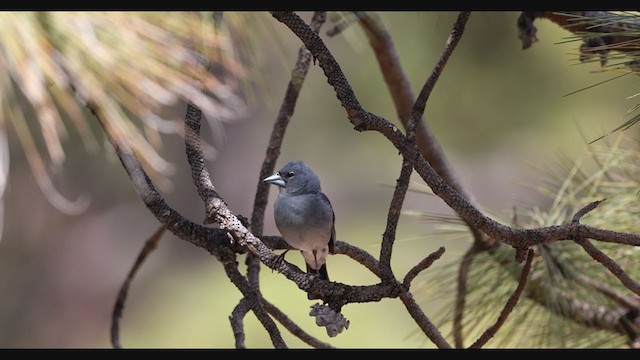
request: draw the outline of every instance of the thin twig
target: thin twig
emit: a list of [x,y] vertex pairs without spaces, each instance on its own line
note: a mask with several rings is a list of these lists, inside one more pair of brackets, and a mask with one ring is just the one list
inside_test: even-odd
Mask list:
[[[269,184],[261,180],[273,173],[288,124],[295,108],[300,91],[309,69],[311,61],[311,56],[308,50],[302,45],[298,53],[298,57],[293,71],[277,118],[273,127],[268,147],[260,171],[251,219],[251,229],[253,234],[259,237],[263,234],[264,215],[268,198]],[[247,269],[247,276],[255,291],[259,293],[259,281],[260,261],[254,254],[250,253],[246,257]],[[320,11],[314,13],[310,25],[317,33],[326,19],[326,12]]]
[[517,287],[508,300],[495,323],[495,324],[488,328],[478,339],[475,343],[471,345],[471,348],[480,348],[486,344],[497,332],[504,323],[517,304],[524,289],[527,282],[528,276],[531,269],[532,261],[534,256],[534,252],[531,248],[528,252],[526,262],[522,270],[518,285]]
[[463,324],[463,320],[467,290],[467,277],[473,260],[478,253],[478,248],[473,244],[467,251],[461,260],[458,272],[455,304],[454,308],[453,325],[454,344],[456,348],[464,348]]
[[600,250],[584,237],[581,237],[575,240],[591,257],[609,270],[613,275],[617,277],[624,286],[636,294],[640,296],[640,285],[635,281],[612,259]]
[[606,200],[607,199],[603,199],[603,200],[594,201],[585,206],[576,212],[572,219],[572,223],[579,223],[580,219],[585,215],[596,208],[599,204]]
[[345,242],[341,241],[335,241],[335,249],[337,254],[344,254],[355,260],[359,263],[363,265],[374,274],[379,277],[381,277],[379,261],[369,253],[362,249]]
[[640,314],[640,298],[628,296],[622,293],[615,288],[608,285],[600,281],[597,281],[590,277],[582,274],[577,274],[576,279],[579,283],[594,289],[615,302],[621,306],[628,309],[632,309]]
[[346,16],[341,18],[339,22],[335,24],[335,26],[327,30],[326,33],[327,36],[332,37],[337,35],[341,33],[355,22],[359,20],[362,16],[363,12],[353,12],[354,16]]
[[427,102],[434,87],[440,76],[450,57],[460,40],[464,32],[465,27],[471,13],[467,11],[460,12],[454,25],[451,33],[447,40],[445,47],[442,52],[439,59],[433,69],[431,74],[425,83],[412,108],[411,118],[416,119],[422,118]]
[[[415,102],[415,97],[409,81],[402,67],[392,39],[383,23],[375,13],[364,13],[356,12],[356,16],[360,19],[360,24],[364,29],[377,60],[382,74],[396,109],[397,114],[403,125],[407,129],[413,106]],[[455,189],[472,202],[476,202],[471,193],[466,190],[447,160],[445,155],[428,125],[423,119],[418,119],[416,127],[416,142],[419,150],[424,157],[451,187]],[[447,62],[442,56],[449,56],[455,44],[447,44],[437,63]],[[434,83],[436,72],[432,71],[431,80],[426,83]]]
[[400,217],[402,207],[409,185],[411,174],[413,170],[413,159],[404,158],[401,169],[389,207],[386,225],[382,238],[380,254],[380,270],[382,281],[394,281],[394,276],[391,267],[391,259],[393,246],[396,234],[397,225]]
[[275,348],[288,348],[276,324],[266,311],[261,303],[259,295],[253,289],[244,276],[238,271],[237,263],[233,262],[225,262],[223,264],[226,274],[232,282],[242,293],[244,295],[247,302],[247,306],[252,310],[256,317],[263,326],[269,335],[272,342]]
[[[312,57],[304,45],[299,48],[297,61],[291,74],[291,77],[277,117],[273,126],[265,156],[260,171],[251,219],[251,230],[257,236],[262,235],[265,209],[268,201],[268,196],[269,184],[262,181],[265,177],[273,174],[288,124],[294,112],[301,89],[307,74],[309,70]],[[310,27],[317,33],[326,19],[326,12],[315,12],[311,21]]]
[[250,309],[247,298],[242,298],[236,306],[232,312],[232,314],[229,318],[235,341],[235,347],[238,349],[242,349],[246,348],[245,341],[245,335],[244,330],[243,319]]
[[443,255],[445,251],[445,247],[441,247],[434,252],[430,254],[424,259],[417,264],[406,274],[402,284],[406,287],[405,288],[409,289],[412,281],[420,272],[427,269],[437,260]]
[[294,322],[284,313],[274,305],[263,299],[263,304],[266,310],[291,333],[309,345],[315,348],[334,348],[330,344],[323,342],[307,333]]
[[449,349],[451,346],[442,335],[438,329],[426,315],[415,301],[410,291],[403,291],[399,296],[405,307],[416,323],[429,339],[440,349]]
[[166,230],[166,226],[161,225],[151,237],[146,240],[144,245],[137,257],[118,293],[117,299],[113,309],[111,327],[111,343],[114,348],[121,348],[119,332],[119,320],[121,318],[130,285],[137,272],[148,255],[156,248],[159,241]]
[[[442,176],[443,180],[474,206],[478,206],[474,197],[463,187],[447,161],[433,134],[429,129],[425,121],[421,121],[426,107],[426,104],[450,57],[457,46],[463,34],[470,15],[469,11],[463,11],[458,14],[456,21],[437,62],[422,88],[412,107],[411,113],[406,126],[410,129],[421,124],[425,127],[425,131],[421,134],[426,142],[424,146],[425,150],[430,156],[425,158],[439,175]],[[489,238],[476,227],[468,221],[462,218],[470,229],[474,237],[474,241],[479,247],[486,248],[491,246],[492,239]],[[438,167],[434,167],[433,159]],[[408,137],[413,136],[409,132]]]

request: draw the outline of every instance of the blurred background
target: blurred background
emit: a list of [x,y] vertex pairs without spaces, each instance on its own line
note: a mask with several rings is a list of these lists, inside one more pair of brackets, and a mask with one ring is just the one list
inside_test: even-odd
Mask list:
[[[599,63],[577,64],[578,42],[560,43],[572,34],[546,20],[535,21],[540,41],[524,51],[516,32],[517,12],[473,12],[463,36],[427,103],[425,116],[455,170],[486,211],[509,220],[514,207],[525,209],[544,200],[529,185],[540,179],[539,170],[563,155],[573,159],[584,151],[588,142],[620,125],[635,101],[627,99],[638,88],[637,78],[626,77],[568,96],[563,96],[612,77],[616,74],[599,72]],[[64,142],[67,158],[62,170],[51,173],[57,188],[70,199],[86,192],[92,199],[86,212],[70,217],[55,209],[42,194],[20,148],[10,132],[10,176],[5,197],[5,225],[0,247],[0,348],[110,348],[109,333],[112,309],[119,289],[145,240],[159,227],[157,221],[145,207],[109,146],[90,156],[75,137]],[[318,174],[336,212],[337,238],[361,247],[377,257],[389,204],[402,159],[379,133],[354,131],[320,67],[312,65],[290,124],[277,168],[294,158],[307,162]],[[217,260],[204,251],[167,233],[132,283],[120,327],[124,348],[234,348],[229,316],[242,294],[229,282]],[[256,85],[248,116],[224,126],[224,139],[212,142],[219,152],[207,165],[217,190],[235,213],[250,216],[259,168],[301,43],[287,28],[265,13],[263,21],[273,27],[273,33],[255,31],[253,44],[259,67],[255,70]],[[342,313],[351,321],[349,329],[332,339],[307,316],[313,301],[281,275],[262,268],[262,294],[313,335],[340,348],[420,348],[434,345],[414,333],[417,327],[398,299],[388,299],[375,303],[346,305]],[[439,56],[458,13],[454,12],[381,12],[381,16],[392,37],[406,73],[417,95]],[[335,37],[325,35],[329,22],[322,29],[322,37],[334,55],[364,108],[400,124],[369,44],[357,24]],[[398,278],[439,246],[447,247],[441,265],[462,255],[469,245],[467,240],[450,240],[433,235],[433,227],[410,216],[401,217],[392,265]],[[160,153],[177,167],[172,188],[162,191],[169,204],[193,221],[201,223],[205,212],[193,185],[185,159],[183,140],[178,136],[166,136]],[[353,285],[374,284],[376,279],[358,264],[339,254],[327,260],[331,280]],[[440,198],[410,192],[404,210],[451,214]],[[270,338],[251,313],[245,321],[246,345],[251,348],[271,348]],[[437,316],[438,302],[421,275],[416,281],[415,295],[429,317]],[[277,234],[271,213],[276,188],[272,188],[265,223],[265,234]],[[283,336],[290,347],[309,347],[283,329]],[[303,268],[302,256],[291,251],[286,259]],[[184,115],[183,107],[174,111],[177,119]],[[312,13],[300,13],[307,22]],[[212,136],[208,128],[202,135]]]

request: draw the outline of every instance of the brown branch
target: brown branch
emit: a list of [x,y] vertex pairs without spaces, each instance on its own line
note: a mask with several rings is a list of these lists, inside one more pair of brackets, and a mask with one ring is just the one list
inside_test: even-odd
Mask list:
[[362,249],[345,242],[339,241],[335,241],[335,249],[337,254],[344,254],[355,260],[359,263],[363,265],[374,274],[381,278],[380,267],[378,260],[366,251]]
[[497,332],[504,323],[517,304],[524,289],[531,269],[532,261],[534,256],[534,252],[531,248],[528,252],[525,264],[522,270],[518,285],[517,287],[508,300],[495,323],[495,324],[488,328],[478,339],[475,343],[471,345],[471,348],[480,348],[486,344]]
[[242,349],[246,348],[245,341],[245,337],[243,321],[244,318],[250,309],[247,298],[242,298],[236,306],[232,312],[232,314],[229,318],[231,325],[235,341],[235,347],[238,349]]
[[[398,117],[402,122],[406,129],[413,110],[415,99],[410,83],[403,70],[393,42],[382,21],[375,14],[368,14],[360,17],[360,23],[364,29],[373,50],[395,106]],[[471,194],[467,193],[448,162],[437,141],[430,130],[426,121],[418,121],[416,129],[416,142],[421,153],[440,175],[455,189],[471,198]],[[439,63],[443,62],[442,57],[447,52],[443,51]],[[435,76],[435,67],[430,78]],[[435,81],[426,81],[430,83]]]
[[[263,230],[264,214],[268,199],[269,184],[261,180],[274,173],[276,163],[280,154],[280,151],[286,130],[290,120],[294,112],[298,97],[307,74],[309,70],[312,56],[308,50],[302,45],[298,52],[298,57],[295,65],[283,100],[277,117],[272,130],[269,142],[260,172],[258,182],[251,219],[251,230],[256,236],[260,236]],[[315,12],[311,21],[311,27],[316,34],[326,19],[326,12]]]
[[[396,283],[380,284],[365,286],[351,286],[322,280],[317,277],[302,271],[297,267],[285,261],[277,261],[278,256],[258,238],[254,236],[228,208],[225,202],[215,190],[212,183],[208,172],[204,167],[204,159],[199,137],[201,113],[199,109],[193,105],[189,103],[185,123],[185,140],[187,157],[192,170],[192,176],[199,193],[205,204],[206,217],[219,224],[221,229],[228,231],[236,242],[258,257],[262,262],[272,269],[279,272],[292,281],[302,290],[316,298],[324,300],[335,309],[339,309],[345,304],[353,302],[365,302],[378,301],[383,298],[398,296],[400,284]],[[254,294],[248,295],[243,292],[247,296],[257,296]],[[261,306],[257,302],[256,306]]]
[[[629,316],[633,317],[633,312],[637,312],[636,308],[624,305],[620,307],[610,307],[600,304],[583,301],[574,296],[570,296],[564,293],[554,292],[549,293],[548,289],[542,284],[540,278],[536,279],[532,278],[528,283],[526,294],[527,298],[544,307],[554,314],[587,328],[610,331],[625,335],[628,335],[628,322],[634,319],[629,320]],[[513,266],[512,257],[507,254],[493,258],[502,266]],[[500,243],[493,251],[500,252],[500,247],[508,246]],[[523,267],[519,265],[517,271],[521,273]],[[580,277],[576,279],[581,283],[584,283]],[[604,292],[600,288],[598,291]],[[618,301],[623,299],[613,299]],[[549,304],[555,304],[550,307]]]
[[[466,190],[452,168],[427,123],[423,118],[424,106],[438,78],[460,38],[469,14],[461,13],[437,63],[422,90],[419,102],[415,101],[411,86],[403,70],[392,39],[380,18],[373,13],[366,13],[356,12],[373,50],[395,106],[399,118],[406,129],[408,130],[410,119],[415,119],[416,123],[415,133],[418,150],[440,176],[453,188],[472,203],[477,203],[472,194]],[[488,243],[489,239],[476,229],[470,227],[476,242]],[[413,108],[415,103],[422,103],[422,110],[418,109],[412,118]]]
[[615,276],[616,276],[625,287],[640,296],[640,285],[635,281],[612,259],[586,239],[586,237],[581,237],[575,240],[591,257],[605,267]]
[[239,271],[236,262],[224,262],[223,266],[227,275],[232,282],[244,295],[248,305],[251,309],[256,317],[268,333],[275,348],[287,348],[287,347],[276,324],[266,311],[260,300],[260,295],[256,293],[246,279]]
[[100,115],[99,109],[92,103],[88,103],[89,108],[106,130],[107,135],[123,165],[129,175],[136,190],[145,204],[161,223],[180,238],[207,249],[222,263],[229,278],[251,302],[254,312],[259,320],[268,330],[275,347],[286,347],[275,325],[262,308],[252,305],[256,303],[254,294],[245,278],[238,272],[235,254],[230,245],[227,233],[218,229],[211,229],[192,223],[167,205],[160,194],[156,190],[143,168],[125,143],[117,143],[112,137]]
[[144,245],[137,257],[118,293],[117,299],[113,309],[111,327],[111,341],[113,348],[121,348],[121,345],[119,335],[119,320],[121,318],[130,285],[137,272],[148,255],[156,248],[159,241],[166,230],[166,226],[162,225],[158,229],[150,238],[146,240]]
[[572,219],[572,223],[579,223],[580,219],[588,213],[593,210],[601,203],[607,199],[603,199],[603,200],[594,201],[588,204],[579,210],[575,213]]
[[[601,241],[640,246],[640,236],[632,234],[599,229],[576,223],[532,229],[518,229],[503,225],[486,216],[465,198],[447,184],[423,157],[417,157],[414,169],[431,188],[433,192],[447,203],[458,215],[462,219],[497,241],[501,241],[515,248],[517,253],[522,253],[531,246],[559,241],[575,239],[577,234]],[[273,16],[288,27],[298,37],[314,56],[323,70],[329,84],[334,88],[336,96],[343,106],[350,121],[358,131],[374,130],[379,132],[389,140],[404,157],[410,156],[412,150],[408,145],[406,137],[389,121],[363,109],[335,59],[319,37],[310,30],[298,16],[292,13],[272,12]]]
[[458,273],[455,304],[454,308],[453,325],[454,344],[456,348],[464,348],[463,325],[463,318],[465,306],[467,290],[467,276],[474,258],[478,251],[477,247],[472,245],[467,251],[463,257],[460,264]]
[[405,196],[408,189],[411,175],[413,168],[413,159],[405,158],[403,161],[399,177],[397,181],[392,199],[390,203],[385,230],[383,234],[380,253],[380,262],[379,262],[381,278],[384,281],[394,281],[395,277],[391,268],[391,259],[393,246],[396,234],[396,230]]
[[423,87],[413,106],[409,124],[411,124],[411,121],[416,121],[422,117],[429,97],[447,62],[459,42],[461,38],[468,20],[470,13],[465,11],[460,12],[449,37],[439,59]]
[[179,238],[205,249],[215,256],[220,262],[234,261],[235,255],[229,244],[228,236],[226,231],[209,228],[193,223],[169,206],[158,192],[139,162],[133,154],[131,149],[126,142],[120,142],[116,141],[104,120],[98,107],[92,101],[86,101],[87,106],[103,128],[108,139],[131,180],[135,190],[141,198],[146,206],[159,222]]
[[309,345],[315,348],[334,348],[330,344],[323,342],[316,338],[310,335],[301,328],[294,322],[284,313],[279,309],[272,304],[267,301],[263,299],[263,304],[266,310],[279,322],[291,333]]
[[[206,228],[191,222],[167,205],[163,198],[158,192],[126,142],[118,142],[111,133],[109,125],[105,122],[100,109],[94,102],[87,100],[86,105],[102,126],[108,138],[127,173],[131,179],[136,191],[152,214],[173,233],[180,238],[206,249],[222,263],[229,278],[247,298],[255,304],[255,296],[245,278],[238,272],[235,252],[241,250],[238,248],[234,249],[230,246],[227,232],[219,229]],[[286,347],[275,325],[262,308],[252,307],[256,316],[269,332],[275,347]],[[209,180],[211,188],[206,190],[215,192]],[[241,221],[234,217],[241,226]]]
[[[194,105],[190,103],[187,106],[187,113],[185,119],[185,145],[188,161],[192,171],[192,176],[198,192],[205,204],[205,211],[207,218],[218,223],[222,229],[227,230],[240,245],[246,246],[263,261],[263,257],[272,259],[276,256],[260,240],[250,233],[238,218],[227,207],[225,202],[216,191],[210,179],[208,171],[204,166],[204,157],[199,135],[202,112]],[[276,325],[263,308],[259,300],[260,296],[259,291],[241,276],[236,274],[238,266],[234,263],[225,263],[225,269],[230,278],[240,289],[248,300],[255,315],[268,332],[276,348],[282,348],[286,346]],[[257,283],[257,272],[254,272],[253,283]],[[254,242],[256,246],[252,246]]]
[[445,247],[441,247],[434,252],[430,254],[424,259],[417,264],[406,274],[404,279],[403,284],[406,289],[409,289],[412,281],[420,272],[427,269],[437,260],[443,255],[445,251]]
[[602,294],[615,302],[622,307],[630,310],[634,310],[640,314],[640,298],[628,296],[622,293],[616,289],[602,282],[594,280],[593,278],[586,276],[582,274],[577,274],[576,279],[577,281],[585,286],[591,287]]
[[403,291],[399,296],[405,307],[414,320],[429,339],[440,349],[449,349],[451,346],[442,335],[435,325],[430,320],[415,301],[410,291]]
[[[280,151],[288,123],[294,111],[301,88],[310,66],[311,56],[308,50],[302,46],[299,51],[297,60],[293,71],[277,118],[273,127],[268,147],[260,171],[251,219],[251,230],[257,237],[263,234],[264,215],[268,198],[269,185],[261,180],[273,173]],[[255,291],[260,294],[259,283],[260,260],[253,254],[249,253],[246,258],[247,270],[247,276]],[[326,12],[315,12],[311,20],[310,25],[317,33],[326,19]]]
[[354,23],[359,20],[364,16],[366,16],[366,14],[362,12],[353,12],[354,16],[352,17],[343,17],[339,22],[335,24],[335,26],[327,30],[326,33],[327,36],[331,37],[335,36],[339,34]]
[[[515,248],[526,249],[534,245],[573,239],[578,232],[586,237],[602,241],[636,246],[640,245],[640,235],[604,230],[580,224],[566,224],[533,229],[518,229],[503,225],[486,216],[465,198],[447,184],[423,157],[417,157],[414,169],[438,196],[466,222],[479,229],[492,238],[510,245]],[[290,28],[292,32],[301,39],[317,60],[324,72],[328,82],[334,89],[337,97],[346,111],[348,118],[358,131],[376,130],[386,137],[404,156],[409,156],[411,149],[407,147],[406,137],[389,121],[377,115],[368,112],[363,109],[335,59],[319,37],[309,29],[306,25],[297,15],[290,13],[272,12],[273,16]]]

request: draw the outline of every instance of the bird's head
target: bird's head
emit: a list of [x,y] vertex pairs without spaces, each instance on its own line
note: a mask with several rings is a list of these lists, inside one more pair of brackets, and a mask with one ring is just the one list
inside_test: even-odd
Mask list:
[[302,161],[291,161],[284,166],[276,173],[264,179],[264,181],[282,188],[288,193],[293,194],[297,194],[320,191],[320,181],[316,174]]

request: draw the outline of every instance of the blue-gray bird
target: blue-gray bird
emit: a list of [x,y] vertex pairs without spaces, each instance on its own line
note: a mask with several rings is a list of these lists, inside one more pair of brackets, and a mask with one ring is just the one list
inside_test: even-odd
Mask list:
[[264,179],[263,181],[279,186],[280,191],[274,205],[274,215],[276,226],[286,242],[292,247],[300,251],[305,260],[308,273],[318,273],[322,279],[329,280],[326,264],[326,258],[328,253],[334,254],[335,230],[335,216],[330,202],[326,195],[322,192],[319,178],[303,161],[290,161],[275,174]]

